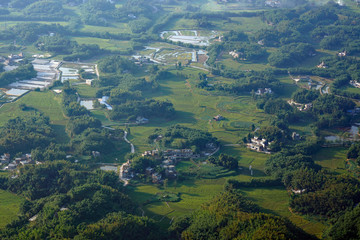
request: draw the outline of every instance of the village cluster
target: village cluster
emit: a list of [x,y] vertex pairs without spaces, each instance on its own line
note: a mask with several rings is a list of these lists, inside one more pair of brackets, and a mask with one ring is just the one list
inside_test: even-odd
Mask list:
[[[144,170],[147,176],[151,177],[151,181],[154,183],[161,183],[165,179],[173,179],[177,177],[176,165],[179,161],[189,159],[198,159],[202,157],[207,157],[218,150],[218,146],[212,143],[208,143],[206,151],[205,151],[200,154],[194,152],[190,149],[169,149],[164,151],[160,151],[157,149],[149,151],[145,151],[142,156],[152,157],[156,159],[161,160],[161,164],[156,167],[149,167]],[[120,178],[127,181],[140,174],[131,169],[131,160],[122,165],[120,169]],[[159,166],[162,171],[159,172]]]
[[270,154],[271,152],[271,147],[270,149],[271,142],[269,142],[265,139],[257,138],[259,137],[253,136],[255,137],[251,138],[249,143],[247,143],[247,147],[252,150],[259,152],[264,152],[262,153]]
[[31,157],[31,154],[24,154],[20,157],[11,158],[11,155],[7,153],[4,153],[4,154],[0,156],[0,162],[2,166],[6,166],[2,169],[5,170],[14,170],[19,166],[21,166],[31,164],[40,164],[42,163],[38,161],[34,161]]
[[[254,137],[250,139],[250,141],[246,144],[248,149],[255,151],[264,153],[269,154],[271,154],[271,146],[272,142],[270,142],[266,139],[257,137],[258,136],[254,136]],[[295,132],[293,132],[291,136],[294,141],[302,139],[302,138],[299,133]]]

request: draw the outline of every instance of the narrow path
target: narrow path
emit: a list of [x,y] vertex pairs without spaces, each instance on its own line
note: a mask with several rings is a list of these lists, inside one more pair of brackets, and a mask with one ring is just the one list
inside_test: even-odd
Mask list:
[[131,148],[131,153],[135,153],[135,149],[133,144],[127,139],[127,133],[128,135],[127,131],[124,131],[124,140],[128,143],[130,144]]
[[209,70],[208,69],[195,66],[190,65],[190,67],[202,70],[209,72],[211,71]]
[[102,127],[113,131],[114,130],[116,129],[103,125],[102,126]]
[[129,180],[128,179],[123,177],[123,171],[124,165],[129,164],[129,159],[127,162],[121,165],[119,173],[119,179],[124,182],[124,186],[127,186],[129,184]]
[[98,65],[96,63],[95,67],[95,71],[98,79],[99,81],[99,75],[100,77],[98,69]]
[[81,99],[78,93],[79,92],[76,92],[77,98],[77,103],[80,103]]
[[214,155],[215,154],[220,150],[220,145],[216,150],[209,155],[210,156]]
[[[124,182],[124,186],[127,186],[129,183],[129,179],[123,177],[123,170],[124,166],[129,164],[129,159],[126,163],[122,164],[120,168],[119,175],[120,180]],[[126,142],[130,144],[131,148],[131,153],[135,153],[135,149],[133,144],[127,139],[127,136],[128,132],[126,131],[124,131],[124,137],[123,137]]]
[[87,82],[75,82],[77,83],[72,83],[72,86],[83,85],[87,84],[85,83]]
[[225,144],[227,145],[223,145],[226,146],[232,147],[241,146],[241,144]]
[[145,213],[143,209],[141,207],[140,209],[142,212],[142,217],[146,216],[145,215]]

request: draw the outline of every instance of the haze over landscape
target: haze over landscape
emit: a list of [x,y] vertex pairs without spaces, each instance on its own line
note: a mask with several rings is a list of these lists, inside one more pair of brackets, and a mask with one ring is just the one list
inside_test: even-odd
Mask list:
[[360,0],[67,0],[0,0],[0,239],[97,239],[175,239],[300,239],[356,240],[360,238],[360,14]]

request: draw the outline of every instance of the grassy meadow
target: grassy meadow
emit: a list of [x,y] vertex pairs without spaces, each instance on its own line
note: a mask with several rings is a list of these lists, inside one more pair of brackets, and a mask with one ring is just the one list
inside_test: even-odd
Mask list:
[[360,89],[358,88],[356,88],[350,85],[347,85],[341,89],[344,90],[346,92],[351,93],[360,94]]
[[[146,141],[147,136],[151,134],[155,128],[165,128],[174,124],[180,124],[192,128],[202,129],[211,133],[220,140],[223,145],[232,144],[238,144],[241,140],[251,129],[251,125],[261,126],[267,121],[267,117],[262,111],[257,109],[250,95],[238,97],[228,96],[217,96],[197,88],[196,89],[194,77],[185,78],[177,75],[177,73],[187,75],[197,75],[199,70],[191,68],[186,68],[179,72],[172,70],[173,77],[165,80],[161,80],[159,90],[155,92],[147,94],[146,97],[151,97],[160,100],[168,100],[172,102],[176,111],[175,118],[169,121],[154,119],[150,119],[149,124],[131,127],[131,133],[130,138],[132,137],[135,145],[140,151],[149,150],[149,145]],[[215,122],[212,118],[219,114],[225,117],[225,121]]]
[[96,98],[96,93],[98,89],[94,87],[92,87],[86,84],[79,84],[74,86],[76,89],[78,93],[81,98]]
[[36,92],[32,91],[22,97],[14,102],[3,105],[0,109],[0,127],[7,123],[8,120],[14,118],[28,114],[32,110],[22,111],[19,106],[21,104],[26,104],[26,106],[33,108],[41,112],[46,116],[48,116],[57,136],[56,139],[60,142],[65,142],[69,141],[68,136],[65,132],[65,128],[68,120],[63,113],[61,105],[61,95],[58,95],[51,91],[40,92]]
[[0,220],[1,218],[0,225],[0,229],[4,227],[5,227],[5,225],[10,223],[11,221],[15,219],[17,214],[18,214],[20,205],[23,200],[23,198],[12,193],[2,190],[0,190]]
[[86,25],[82,28],[81,29],[82,32],[99,33],[105,33],[107,32],[111,34],[130,33],[132,32],[126,23],[112,23],[111,26],[106,27],[102,26],[98,26]]
[[[173,218],[190,213],[199,208],[200,205],[210,200],[222,191],[226,179],[237,179],[243,181],[249,181],[253,178],[267,178],[264,172],[265,161],[270,155],[254,152],[246,149],[241,140],[251,129],[251,125],[261,126],[269,121],[264,113],[256,108],[255,103],[250,96],[235,97],[231,96],[216,96],[195,87],[196,82],[195,77],[200,70],[185,67],[182,71],[173,70],[174,77],[161,81],[159,90],[146,96],[162,100],[171,100],[177,112],[176,118],[170,121],[151,119],[149,123],[145,125],[131,127],[129,138],[134,144],[137,152],[141,152],[155,148],[145,140],[155,129],[164,128],[176,123],[189,127],[205,130],[210,132],[219,139],[223,146],[221,152],[230,154],[237,158],[241,169],[236,174],[212,179],[198,179],[170,182],[165,187],[147,184],[136,184],[129,189],[130,196],[136,200],[141,206],[146,215],[151,217],[160,222],[164,227],[169,225]],[[294,223],[308,232],[320,236],[325,226],[312,220],[308,220],[301,216],[291,213],[288,207],[289,196],[285,188],[247,189],[242,189],[245,194],[267,212],[290,218]],[[177,202],[153,202],[154,195],[165,190],[170,192],[179,193],[181,200]],[[179,170],[188,168],[195,164],[188,160],[176,165]],[[212,117],[218,114],[224,116],[226,120],[218,122],[213,121]],[[248,169],[251,164],[255,174],[251,176]],[[188,78],[176,76],[177,72],[189,76]],[[284,77],[283,81],[291,82]]]
[[92,43],[90,44],[95,44],[99,45],[99,47],[104,49],[113,51],[120,50],[125,50],[129,48],[131,48],[130,42],[128,41],[122,41],[111,39],[104,39],[92,37],[74,37],[71,39],[75,41],[79,44],[87,44]]
[[347,158],[346,154],[347,152],[347,148],[343,147],[333,147],[329,148],[323,148],[319,151],[313,156],[315,163],[330,171],[334,171],[340,174],[346,172],[345,167],[345,163]]
[[[227,178],[219,179],[208,179],[188,180],[180,182],[170,182],[167,187],[152,185],[141,185],[129,188],[129,194],[135,201],[139,203],[146,216],[153,218],[160,223],[164,227],[168,227],[173,219],[177,217],[189,214],[198,209],[203,204],[209,201],[223,190],[223,185]],[[273,214],[289,218],[294,224],[300,227],[309,233],[321,237],[322,233],[325,228],[323,224],[291,212],[288,206],[289,196],[287,191],[281,187],[275,187],[271,188],[247,188],[241,189],[242,193],[261,207],[264,212]],[[165,191],[176,193],[180,193],[180,202],[152,202],[156,193]],[[244,176],[240,175],[235,177],[227,177],[238,179],[244,181],[252,179],[248,176]]]

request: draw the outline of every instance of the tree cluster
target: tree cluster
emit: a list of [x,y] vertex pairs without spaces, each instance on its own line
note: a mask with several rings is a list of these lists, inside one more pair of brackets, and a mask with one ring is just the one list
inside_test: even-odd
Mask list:
[[183,148],[191,148],[197,152],[205,149],[207,144],[210,143],[218,144],[217,139],[207,132],[201,130],[189,128],[182,126],[178,125],[174,125],[166,129],[166,131],[164,134],[163,142],[166,147]]
[[132,101],[130,100],[118,105],[115,105],[113,109],[109,114],[110,118],[114,120],[127,119],[133,122],[138,117],[143,117],[147,118],[154,117],[158,118],[169,119],[174,117],[175,111],[171,102],[165,101],[160,101],[152,99],[147,100],[136,100]]
[[44,116],[37,112],[31,112],[31,113],[22,117],[18,117],[14,119],[10,119],[1,130],[0,139],[0,152],[8,152],[14,154],[19,152],[28,153],[33,149],[40,147],[45,147],[49,145],[54,139],[54,133],[52,128],[50,124],[49,118]]
[[37,76],[37,72],[34,69],[32,65],[33,64],[24,64],[15,69],[14,70],[0,73],[0,86],[2,86],[2,87],[12,83],[16,81],[23,80],[27,80],[33,78]]
[[27,6],[23,11],[23,13],[27,16],[34,16],[38,17],[52,19],[50,18],[55,18],[62,19],[64,16],[65,12],[60,1],[37,1]]
[[216,165],[221,166],[228,169],[233,170],[237,170],[238,168],[238,160],[235,158],[229,155],[225,154],[221,154],[217,157],[212,156],[208,158],[208,162],[209,162]]
[[62,101],[64,110],[66,115],[70,117],[77,116],[89,115],[90,112],[83,106],[81,106],[78,102],[78,95],[76,89],[72,87],[68,84],[68,83],[64,85],[62,93]]
[[[136,216],[136,206],[124,192],[118,181],[118,177],[115,173],[98,170],[92,171],[86,167],[62,161],[56,161],[38,165],[28,166],[21,168],[17,178],[8,178],[1,187],[17,194],[21,194],[27,198],[20,207],[20,216],[0,232],[0,239],[46,239],[50,238],[73,239],[115,239],[162,239],[163,235],[153,221],[145,217]],[[27,220],[35,215],[37,216],[34,222]]]
[[313,103],[312,113],[317,117],[317,121],[316,125],[320,128],[326,128],[336,126],[346,126],[350,123],[351,117],[347,114],[347,110],[351,110],[355,107],[355,103],[351,100],[346,98],[340,97],[330,94],[326,94],[316,99]]
[[309,90],[304,89],[300,89],[298,90],[292,94],[292,98],[296,103],[300,103],[305,104],[310,103],[317,99],[320,95],[318,91],[314,90],[309,91]]
[[268,59],[270,65],[278,67],[290,67],[302,62],[313,56],[313,55],[317,53],[313,46],[307,43],[290,43],[292,44],[282,46],[276,51],[270,54],[269,58]]

